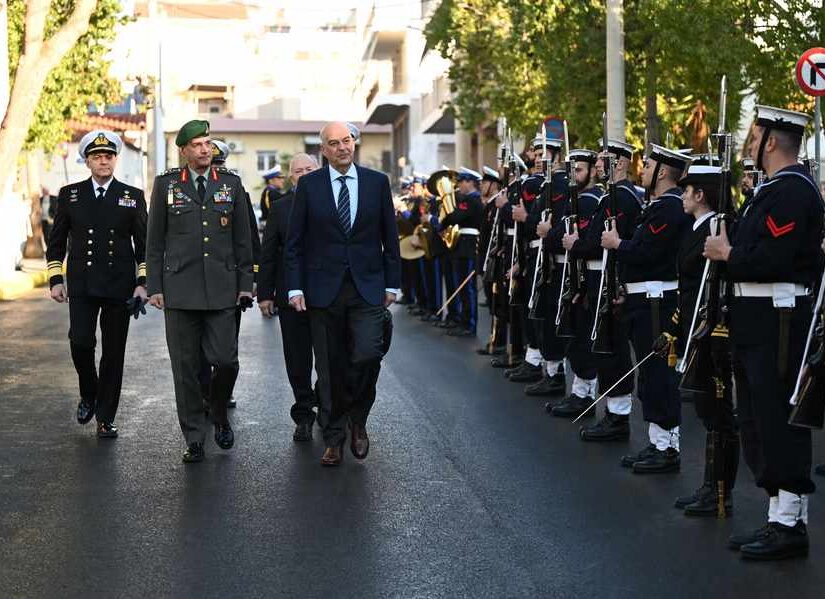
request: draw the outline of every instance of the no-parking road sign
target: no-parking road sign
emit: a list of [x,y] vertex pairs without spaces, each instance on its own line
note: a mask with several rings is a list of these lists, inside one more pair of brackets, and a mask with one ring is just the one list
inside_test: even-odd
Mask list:
[[813,96],[825,96],[825,48],[817,47],[808,50],[802,55],[796,65],[795,73],[797,82],[804,93]]

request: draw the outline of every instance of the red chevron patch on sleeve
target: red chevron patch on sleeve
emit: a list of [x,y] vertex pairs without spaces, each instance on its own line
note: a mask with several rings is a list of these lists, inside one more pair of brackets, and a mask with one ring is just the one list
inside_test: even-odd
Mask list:
[[565,195],[563,194],[558,194],[556,195],[555,195],[551,198],[552,202],[556,202],[561,200],[564,199]]
[[578,221],[578,228],[579,230],[583,230],[587,228],[588,227],[590,223],[590,219],[584,219],[580,218]]
[[660,233],[667,227],[668,223],[665,223],[660,226],[655,228],[653,224],[649,224],[648,226],[652,234],[657,235]]
[[766,219],[766,224],[771,234],[774,238],[778,238],[792,231],[795,227],[795,222],[791,221],[785,225],[779,226],[776,223],[773,219],[769,214]]
[[[612,217],[612,215],[610,209],[611,208],[606,208],[606,213],[608,217]],[[620,211],[619,211],[616,217],[617,219],[623,217],[624,215],[624,213]]]

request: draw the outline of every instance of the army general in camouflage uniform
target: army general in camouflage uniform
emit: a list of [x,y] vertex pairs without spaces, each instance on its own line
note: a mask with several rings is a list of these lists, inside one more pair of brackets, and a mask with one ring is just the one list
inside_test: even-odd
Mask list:
[[253,264],[246,194],[238,177],[224,168],[210,166],[212,155],[208,121],[190,121],[181,128],[175,140],[187,165],[167,171],[155,179],[149,213],[147,249],[147,281],[151,304],[165,311],[166,335],[172,366],[179,422],[187,444],[183,462],[197,462],[203,459],[207,423],[198,380],[202,351],[210,364],[214,365],[210,411],[214,422],[216,443],[225,450],[233,447],[234,435],[227,418],[227,404],[237,372],[236,305],[251,302],[253,285]]

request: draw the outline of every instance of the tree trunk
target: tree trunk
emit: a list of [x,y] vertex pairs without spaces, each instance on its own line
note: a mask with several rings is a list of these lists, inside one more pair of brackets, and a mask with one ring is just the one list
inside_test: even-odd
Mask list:
[[31,204],[30,217],[31,233],[27,238],[23,253],[23,258],[43,258],[45,254],[45,247],[42,223],[43,218],[41,201],[42,189],[40,177],[42,152],[38,151],[28,151],[26,155],[26,165],[25,170],[26,178],[25,193]]
[[50,5],[50,0],[28,0],[25,24],[25,42],[12,85],[7,111],[0,127],[0,164],[7,165],[15,164],[18,156],[22,149],[45,81],[49,74],[59,63],[62,58],[88,29],[90,17],[96,6],[96,0],[77,0],[73,13],[62,27],[47,40],[43,38],[44,28]]
[[646,66],[645,87],[646,93],[645,104],[646,118],[645,116],[647,136],[649,143],[661,144],[661,121],[657,109],[657,69],[654,57],[648,55],[646,58]]

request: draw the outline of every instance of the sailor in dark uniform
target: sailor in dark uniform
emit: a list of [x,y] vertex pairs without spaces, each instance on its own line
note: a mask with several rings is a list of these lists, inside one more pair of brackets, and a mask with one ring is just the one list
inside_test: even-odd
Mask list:
[[[521,187],[521,205],[512,207],[512,218],[519,223],[523,223],[520,241],[522,251],[519,258],[526,258],[519,268],[523,270],[524,292],[525,304],[529,299],[536,267],[538,260],[538,249],[540,242],[536,232],[536,226],[541,219],[542,209],[541,194],[545,178],[539,166],[539,171],[530,173],[523,181]],[[521,319],[520,327],[524,334],[526,344],[523,363],[511,370],[505,371],[505,375],[511,382],[534,384],[542,380],[543,372],[541,349],[541,327],[542,321],[529,318],[529,309],[525,306],[520,306],[517,312]],[[528,157],[532,162],[526,162],[529,171],[535,171],[536,157],[541,157],[542,138],[540,136],[533,139]]]
[[[79,154],[91,172],[91,178],[65,186],[59,192],[55,218],[47,249],[48,272],[52,298],[59,303],[69,302],[69,336],[72,359],[78,375],[81,398],[77,408],[77,421],[84,425],[96,416],[98,438],[114,438],[119,433],[114,421],[119,403],[130,312],[127,301],[131,304],[135,318],[147,299],[145,254],[147,211],[143,191],[114,179],[115,160],[122,147],[122,140],[112,131],[96,130],[84,135],[79,144]],[[102,338],[102,354],[98,371],[95,366],[96,329],[99,321]],[[68,247],[67,279],[64,285],[62,266]]]
[[[641,360],[651,352],[653,342],[666,327],[677,305],[677,258],[679,245],[685,230],[690,226],[690,219],[683,211],[681,198],[682,190],[676,185],[690,163],[690,158],[677,151],[651,144],[651,150],[642,175],[642,183],[651,199],[644,208],[632,238],[622,240],[616,230],[606,231],[602,234],[602,247],[616,250],[626,294],[622,305],[623,319],[637,360]],[[638,395],[642,405],[644,418],[649,424],[649,444],[640,452],[622,457],[622,465],[638,473],[658,473],[678,471],[680,467],[679,425],[681,420],[681,405],[677,375],[664,358],[652,356],[638,370]],[[613,430],[613,437],[627,439],[629,435],[629,416],[607,412],[605,425]]]
[[208,121],[194,120],[185,124],[176,135],[176,143],[187,163],[185,167],[172,169],[155,178],[150,209],[147,240],[147,281],[151,304],[164,312],[167,342],[172,366],[179,423],[187,445],[182,461],[189,463],[203,461],[206,423],[197,372],[203,362],[201,351],[214,369],[210,392],[211,400],[210,410],[216,444],[224,450],[234,446],[234,434],[227,415],[227,405],[237,373],[236,306],[252,306],[253,264],[247,197],[239,178],[225,168],[210,166],[213,156]]
[[[481,270],[488,268],[488,251],[492,253],[494,249],[492,245],[494,232],[493,227],[496,221],[497,209],[493,198],[500,192],[502,184],[499,174],[494,168],[485,165],[482,170],[482,181],[480,187],[483,209],[481,232],[479,239],[477,262]],[[491,327],[490,336],[484,346],[476,350],[479,355],[500,355],[505,351],[506,331],[506,317],[496,309],[492,278],[484,271],[483,286],[486,306],[491,316]],[[490,266],[494,262],[491,257]]]
[[[584,234],[570,236],[564,240],[565,248],[569,247],[571,255],[585,260],[587,265],[586,288],[591,310],[595,310],[603,271],[603,249],[601,245],[601,236],[605,229],[605,222],[613,217],[620,239],[631,239],[635,230],[641,207],[633,185],[627,178],[634,150],[632,145],[616,140],[608,140],[607,151],[614,161],[612,174],[615,191],[617,214],[611,214],[609,197],[606,193],[600,200],[599,206]],[[614,353],[610,355],[593,353],[597,371],[599,389],[605,391],[614,386],[624,374],[632,368],[629,340],[626,329],[616,317],[612,344]],[[606,413],[626,415],[631,411],[634,377],[628,377],[611,391],[606,399]],[[612,440],[611,430],[598,423],[580,430],[581,440],[592,441]],[[603,161],[609,157],[602,153],[596,165],[599,179],[604,180],[606,172]],[[569,415],[577,415],[590,405],[579,402],[571,406],[579,409],[569,411]],[[617,276],[621,281],[621,273],[617,271]],[[588,340],[593,334],[590,330]]]
[[[567,389],[564,362],[567,345],[566,341],[556,335],[555,319],[562,282],[562,270],[564,259],[564,252],[558,241],[562,232],[560,225],[568,206],[569,192],[568,178],[562,154],[563,140],[550,138],[546,142],[546,149],[549,154],[551,179],[543,185],[549,185],[549,193],[541,195],[537,209],[540,215],[545,209],[549,209],[549,219],[536,221],[535,228],[537,237],[544,240],[545,261],[552,262],[550,279],[540,299],[541,305],[537,309],[537,314],[542,317],[541,324],[541,355],[544,365],[543,379],[526,386],[524,391],[527,396],[563,396]],[[544,407],[552,409],[554,403],[549,403]]]
[[[573,305],[575,329],[575,335],[569,342],[566,353],[574,375],[570,395],[549,410],[551,414],[557,417],[575,417],[581,414],[592,402],[595,398],[597,379],[596,361],[591,351],[591,337],[596,301],[595,294],[598,289],[598,279],[600,274],[598,271],[585,280],[585,286]],[[597,153],[584,149],[570,150],[568,157],[574,164],[575,181],[578,191],[577,235],[565,235],[560,239],[554,238],[554,253],[558,253],[572,246],[578,236],[587,236],[604,191],[597,183],[596,171]],[[568,260],[575,260],[592,272],[601,264],[601,260],[594,257],[598,251],[594,248],[580,257],[568,251]],[[596,284],[596,290],[587,287],[588,282]],[[567,216],[571,214],[572,206],[567,204]]]
[[[718,515],[718,499],[717,476],[723,477],[726,512],[732,509],[731,492],[735,483],[739,460],[739,434],[734,418],[731,365],[727,326],[721,322],[712,333],[708,349],[713,363],[713,371],[708,373],[706,390],[691,394],[696,411],[706,430],[704,482],[694,493],[678,498],[674,504],[688,516],[714,517]],[[706,260],[703,255],[705,242],[711,231],[711,221],[719,206],[722,169],[718,166],[692,164],[687,174],[678,183],[684,190],[682,198],[685,213],[694,219],[692,227],[688,229],[680,245],[678,259],[679,280],[678,307],[667,332],[663,334],[667,343],[658,342],[663,354],[666,347],[677,339],[678,355],[683,355],[696,308]],[[714,433],[719,437],[714,442]]]
[[812,311],[810,293],[820,276],[822,258],[819,247],[822,236],[823,210],[819,190],[806,168],[797,162],[802,136],[809,119],[807,114],[758,105],[749,149],[751,157],[767,177],[737,223],[731,240],[724,234],[706,239],[705,257],[724,262],[728,277],[733,283],[733,297],[729,306],[733,369],[737,395],[737,412],[745,460],[757,483],[769,496],[768,524],[752,533],[730,537],[730,547],[739,550],[743,558],[767,560],[801,556],[808,554],[808,495],[816,489],[811,477],[812,450],[810,429],[788,425],[795,376],[803,354]]
[[262,174],[265,184],[260,200],[261,221],[262,225],[266,223],[272,205],[284,194],[283,190],[284,186],[284,177],[279,163],[272,168]]

